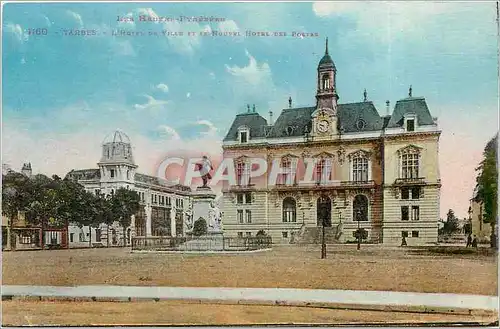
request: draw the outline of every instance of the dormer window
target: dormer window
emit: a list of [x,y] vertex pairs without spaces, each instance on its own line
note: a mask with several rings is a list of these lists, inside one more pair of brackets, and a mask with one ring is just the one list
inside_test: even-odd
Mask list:
[[249,137],[249,128],[245,126],[238,128],[238,139],[240,143],[248,143]]
[[415,120],[413,119],[408,119],[406,123],[406,130],[409,132],[413,132],[415,129]]
[[416,128],[417,121],[415,120],[417,119],[415,114],[411,113],[409,113],[404,116],[404,130],[407,132],[414,132]]

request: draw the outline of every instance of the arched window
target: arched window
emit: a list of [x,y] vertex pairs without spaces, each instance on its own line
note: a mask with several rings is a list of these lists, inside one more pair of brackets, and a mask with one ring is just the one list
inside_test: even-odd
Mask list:
[[360,194],[355,196],[353,203],[353,220],[356,221],[368,221],[368,198],[364,195]]
[[296,202],[293,198],[289,197],[286,197],[283,201],[283,222],[296,222]]
[[323,75],[322,80],[322,85],[324,90],[330,89],[330,79],[329,75],[325,74],[327,75]]

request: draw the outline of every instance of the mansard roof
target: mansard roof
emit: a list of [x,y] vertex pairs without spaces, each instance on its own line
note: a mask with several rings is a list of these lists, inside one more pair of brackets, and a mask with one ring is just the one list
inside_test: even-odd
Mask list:
[[394,110],[388,123],[386,127],[389,128],[395,128],[403,126],[404,122],[404,116],[407,114],[415,114],[417,118],[417,122],[419,126],[427,125],[431,125],[435,124],[434,119],[433,119],[426,103],[425,98],[421,97],[410,97],[397,101]]
[[96,180],[100,179],[100,169],[82,169],[78,170],[72,170],[68,173],[67,174],[65,178],[69,179],[80,180]]
[[[372,101],[368,101],[363,102],[343,104],[339,104],[337,108],[337,114],[340,128],[343,133],[366,131],[377,131],[383,129],[383,120],[380,116]],[[360,129],[358,123],[360,120],[364,121],[364,128]]]
[[[82,169],[80,170],[71,170],[66,176],[67,179],[78,180],[100,180],[100,169]],[[150,185],[155,185],[166,186],[161,180],[157,177],[143,174],[137,172],[134,177],[135,182],[144,183]],[[192,188],[179,184],[171,186],[167,186],[172,189],[185,192],[190,192]]]
[[[316,109],[315,105],[311,107],[304,107],[283,109],[273,126],[268,127],[266,120],[256,113],[251,113],[241,114],[237,116],[224,140],[225,141],[237,140],[237,128],[243,125],[249,126],[250,130],[250,138],[261,137],[277,138],[286,137],[303,136],[306,130],[311,131],[312,120],[311,115]],[[382,130],[384,126],[384,120],[378,113],[372,101],[354,103],[339,104],[337,108],[338,124],[343,133],[366,131],[373,131]],[[358,123],[361,119],[363,122],[363,126],[360,130]]]
[[175,190],[187,192],[191,191],[190,187],[179,184],[178,184],[171,186],[166,184],[157,177],[155,176],[147,175],[139,173],[136,173],[134,177],[135,182],[139,182],[144,183],[151,185],[156,185],[165,186],[171,188]]
[[262,138],[266,136],[267,128],[267,123],[266,119],[261,116],[256,112],[251,112],[247,113],[238,114],[230,127],[229,131],[223,141],[238,140],[238,128],[244,126],[248,127],[250,131],[250,138]]

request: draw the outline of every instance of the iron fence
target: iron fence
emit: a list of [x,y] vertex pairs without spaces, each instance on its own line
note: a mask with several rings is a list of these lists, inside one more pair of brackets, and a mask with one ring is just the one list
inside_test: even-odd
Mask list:
[[226,237],[219,235],[214,236],[208,236],[196,237],[192,236],[182,237],[157,236],[147,237],[133,237],[132,242],[132,250],[149,251],[247,251],[264,249],[272,247],[272,241],[271,237]]

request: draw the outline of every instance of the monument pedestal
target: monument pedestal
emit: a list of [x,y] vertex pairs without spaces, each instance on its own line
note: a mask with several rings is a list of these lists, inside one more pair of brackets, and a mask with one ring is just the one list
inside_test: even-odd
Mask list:
[[197,221],[201,217],[206,221],[207,225],[207,233],[211,235],[222,235],[222,229],[217,221],[214,205],[216,194],[212,191],[210,187],[198,187],[192,195],[193,199],[193,203],[192,216],[193,223]]

